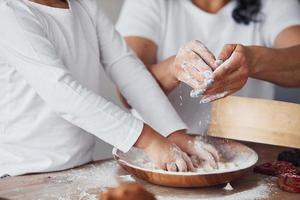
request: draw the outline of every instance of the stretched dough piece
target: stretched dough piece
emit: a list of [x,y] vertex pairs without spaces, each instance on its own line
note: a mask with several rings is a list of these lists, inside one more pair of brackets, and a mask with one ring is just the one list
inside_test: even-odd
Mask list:
[[254,171],[256,173],[260,173],[266,175],[273,176],[277,176],[281,174],[297,174],[298,172],[297,168],[291,163],[290,162],[282,161],[278,161],[270,163],[265,163],[261,165],[255,166]]
[[133,183],[125,183],[127,184],[122,184],[122,185],[116,188],[112,188],[107,190],[108,191],[103,192],[100,198],[100,200],[156,200],[153,194],[152,194],[146,190],[140,185]]
[[296,193],[300,193],[300,175],[294,174],[283,174],[278,177],[278,181],[277,181],[279,188],[285,191],[290,192]]

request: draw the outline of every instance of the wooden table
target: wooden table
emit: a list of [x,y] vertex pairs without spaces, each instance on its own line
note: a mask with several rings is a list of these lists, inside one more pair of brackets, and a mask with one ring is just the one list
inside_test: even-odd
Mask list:
[[[186,189],[180,189],[163,187],[150,184],[131,176],[117,165],[115,161],[111,160],[105,160],[92,163],[78,168],[60,172],[14,177],[7,178],[0,181],[0,199],[19,200],[94,200],[98,199],[100,193],[107,188],[116,186],[122,182],[134,181],[140,183],[148,190],[156,195],[158,200],[194,200],[204,199],[227,200],[225,199],[240,200],[266,199],[279,200],[296,200],[300,199],[300,194],[287,193],[277,188],[276,182],[276,178],[269,177],[252,173],[251,175],[243,178],[232,183],[234,191],[225,191],[222,186],[217,186],[208,188]],[[246,144],[257,151],[260,157],[260,162],[275,160],[279,151],[285,150],[284,148],[267,145],[263,145],[251,143]]]

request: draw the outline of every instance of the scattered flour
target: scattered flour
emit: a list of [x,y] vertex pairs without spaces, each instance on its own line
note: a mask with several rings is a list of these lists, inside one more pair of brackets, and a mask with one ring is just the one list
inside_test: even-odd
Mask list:
[[171,196],[167,197],[161,196],[157,196],[157,200],[252,200],[265,199],[269,197],[271,191],[269,187],[265,185],[261,185],[252,189],[245,191],[235,193],[227,195],[225,193],[223,196],[217,197],[204,197],[202,198],[198,196],[190,197],[181,197]]
[[80,192],[79,196],[79,200],[97,200],[97,196],[92,194],[90,194],[83,190],[83,191]]
[[260,199],[264,199],[268,197],[271,191],[269,186],[267,185],[258,185],[258,186],[249,190],[241,192],[234,193],[230,195],[222,196],[224,197],[215,198],[215,200],[249,200]]
[[228,93],[230,92],[226,91],[218,94],[207,96],[205,96],[205,97],[201,99],[199,103],[202,104],[206,104],[221,98],[226,97],[224,96],[228,95]]
[[198,125],[201,129],[202,125],[202,121],[199,121]]
[[125,182],[136,182],[135,178],[131,175],[121,175],[123,176],[119,176],[119,179]]
[[[126,181],[125,177],[118,179],[117,173],[118,167],[115,162],[106,162],[101,165],[96,165],[92,164],[87,167],[88,168],[80,169],[69,170],[67,174],[60,176],[50,178],[49,183],[50,185],[46,188],[44,192],[41,192],[39,199],[44,200],[52,199],[55,200],[98,200],[98,195],[104,190],[109,187],[115,187],[119,185],[119,181],[124,182]],[[64,194],[57,194],[55,189],[64,187]],[[127,180],[130,177],[126,177]]]

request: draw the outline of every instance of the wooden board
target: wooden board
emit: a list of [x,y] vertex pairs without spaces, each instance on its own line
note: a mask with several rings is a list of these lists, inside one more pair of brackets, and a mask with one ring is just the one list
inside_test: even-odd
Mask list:
[[214,102],[213,104],[210,123],[208,133],[211,136],[247,141],[291,147],[300,148],[300,105],[296,104],[274,101],[249,98],[235,97],[230,97]]

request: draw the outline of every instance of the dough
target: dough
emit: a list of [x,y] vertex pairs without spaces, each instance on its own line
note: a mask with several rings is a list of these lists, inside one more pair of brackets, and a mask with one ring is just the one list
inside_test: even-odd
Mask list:
[[278,177],[278,181],[277,181],[279,188],[280,188],[285,191],[290,192],[296,193],[300,193],[300,175],[294,174],[283,174]]
[[127,184],[122,184],[122,185],[116,188],[112,188],[102,193],[100,200],[156,200],[153,194],[152,194],[143,188],[141,185],[133,183],[125,183]]
[[291,163],[290,162],[282,161],[276,161],[271,163],[266,163],[254,167],[254,172],[256,173],[260,173],[265,175],[276,176],[280,175],[281,174],[297,174],[298,172],[297,168]]

